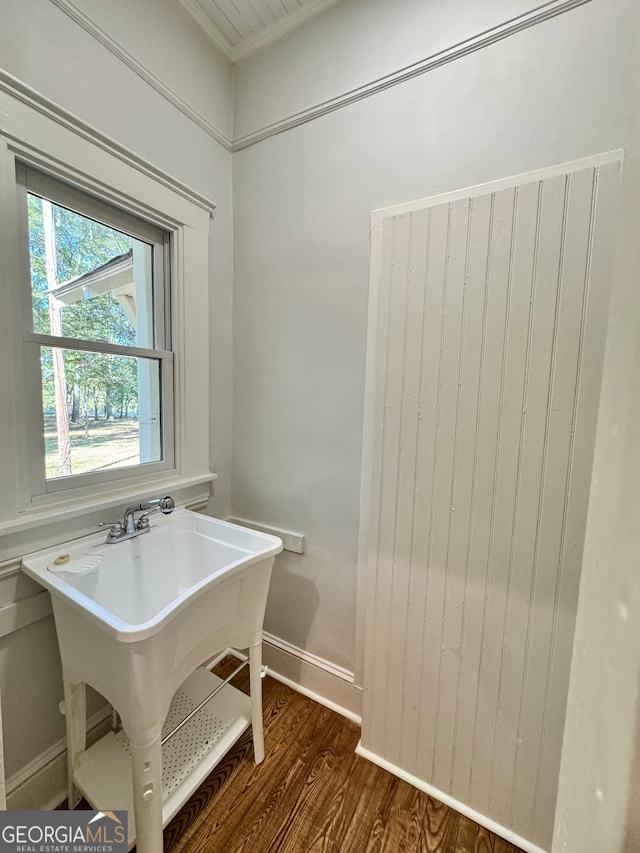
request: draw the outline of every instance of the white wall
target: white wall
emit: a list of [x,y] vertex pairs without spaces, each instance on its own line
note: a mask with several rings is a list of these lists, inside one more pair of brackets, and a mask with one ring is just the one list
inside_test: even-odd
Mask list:
[[[235,394],[233,466],[233,509],[237,516],[306,533],[309,551],[301,558],[288,555],[276,565],[266,620],[267,631],[348,669],[358,668],[355,652],[356,573],[368,284],[368,231],[370,210],[591,155],[624,146],[629,104],[629,69],[637,4],[632,0],[595,0],[416,78],[247,148],[234,155],[235,256],[234,286]],[[454,16],[449,2],[396,2],[392,21],[384,10],[392,4],[354,0],[340,5],[239,66],[236,75],[236,137],[365,82],[358,68],[376,76],[389,72],[385,46],[388,34],[396,64],[405,65],[401,48],[404,38],[414,60],[421,38],[433,40],[425,55],[470,35],[470,21],[477,32],[534,4],[458,2]],[[435,34],[446,19],[442,41]]]
[[[72,5],[65,0],[36,0],[27,4],[17,0],[0,0],[0,67],[155,166],[214,201],[217,206],[212,242],[212,289],[210,311],[212,328],[211,349],[212,381],[212,467],[221,475],[216,488],[215,512],[222,515],[228,511],[231,420],[231,336],[227,318],[231,311],[232,225],[231,153],[188,115],[177,109],[171,95],[192,108],[205,125],[217,130],[221,137],[229,137],[232,119],[230,64],[213,49],[190,16],[173,0],[146,0],[134,3],[104,3],[87,0]],[[70,10],[85,10],[95,21],[92,33],[58,7],[57,3]],[[104,45],[96,36],[104,38],[113,49]],[[160,91],[148,82],[158,82]],[[137,70],[127,66],[127,58]]]
[[[211,465],[220,475],[212,505],[215,514],[227,515],[230,501],[231,364],[232,219],[231,154],[222,142],[230,135],[232,117],[230,63],[218,55],[180,5],[169,0],[142,0],[105,3],[79,0],[73,6],[65,0],[0,0],[0,72],[9,74],[157,168],[217,203],[211,242]],[[37,771],[64,734],[64,722],[58,710],[62,689],[55,631],[46,600],[32,583],[10,569],[0,571],[0,605],[7,606],[0,628],[0,682],[7,777]],[[0,538],[0,562],[39,547],[34,531]],[[41,788],[18,799],[23,807],[41,807],[52,795],[48,776]],[[86,531],[68,520],[55,531],[63,539]],[[23,627],[8,625],[14,617],[30,622]]]
[[234,68],[234,86],[236,96],[234,138],[239,139],[258,128],[367,84],[523,13],[538,5],[530,0],[485,0],[481,3],[458,0],[447,2],[364,0],[344,0],[307,25],[283,38],[272,49],[260,51]]
[[623,179],[617,259],[613,279],[599,417],[576,626],[554,838],[553,853],[636,853],[640,848],[640,618],[640,525],[640,438],[637,425],[640,418],[640,303],[638,299],[638,270],[640,263],[640,81],[640,32],[636,26],[636,65],[633,118]]
[[[147,1],[132,3],[128,0],[74,0],[74,5],[138,64],[156,78],[204,120],[209,123],[224,137],[230,139],[232,132],[233,108],[231,82],[232,68],[230,62],[214,48],[202,30],[178,2],[171,0],[158,0],[151,4]],[[216,202],[219,194],[219,187],[211,185],[211,191]],[[194,185],[202,179],[195,173]],[[184,161],[177,168],[184,169],[187,165]],[[108,132],[114,132],[110,123]],[[191,168],[199,166],[196,162]]]

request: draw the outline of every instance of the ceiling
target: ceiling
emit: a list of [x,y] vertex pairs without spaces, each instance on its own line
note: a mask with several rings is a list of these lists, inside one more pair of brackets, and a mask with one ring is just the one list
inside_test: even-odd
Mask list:
[[213,43],[225,53],[234,62],[249,55],[259,48],[274,41],[303,22],[340,0],[179,0],[204,31]]

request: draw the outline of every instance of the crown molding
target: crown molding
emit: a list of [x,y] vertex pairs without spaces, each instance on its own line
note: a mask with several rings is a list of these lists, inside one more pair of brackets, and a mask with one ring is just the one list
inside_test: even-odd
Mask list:
[[120,45],[69,0],[51,0],[51,2],[122,62],[164,98],[228,151],[232,148],[231,140],[147,68]]
[[590,2],[592,0],[549,0],[526,13],[508,20],[494,27],[396,71],[330,99],[233,139],[231,151],[237,152],[277,135],[305,124],[311,121],[388,89],[487,47],[529,28]]
[[[590,0],[550,0],[523,14],[389,74],[249,132],[232,140],[222,133],[109,36],[83,13],[69,0],[50,0],[59,8],[174,106],[228,151],[237,152],[359,101],[464,57],[527,29],[592,1]],[[294,26],[335,4],[339,0],[324,0],[307,12],[306,7],[284,20],[282,28],[274,27],[234,48],[215,26],[194,0],[180,0],[181,4],[197,21],[215,45],[232,61],[237,61],[278,38]],[[34,91],[29,89],[29,99],[38,105],[76,127],[84,127],[92,138],[108,140],[108,149],[126,151],[127,158],[158,174],[149,164]],[[10,86],[20,93],[29,88],[10,75],[0,71],[0,86],[6,87],[7,78],[11,78]],[[191,199],[198,196],[190,188],[187,193]],[[209,210],[213,205],[206,199]]]

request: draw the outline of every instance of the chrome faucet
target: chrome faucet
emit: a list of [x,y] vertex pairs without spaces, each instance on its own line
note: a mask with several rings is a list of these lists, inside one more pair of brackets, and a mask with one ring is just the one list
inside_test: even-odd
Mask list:
[[[101,522],[99,527],[110,526],[105,543],[114,544],[144,534],[150,530],[149,515],[157,509],[164,514],[169,514],[175,509],[175,503],[172,497],[164,496],[130,505],[125,511],[123,521],[109,522]],[[137,511],[142,513],[138,519],[134,518]]]

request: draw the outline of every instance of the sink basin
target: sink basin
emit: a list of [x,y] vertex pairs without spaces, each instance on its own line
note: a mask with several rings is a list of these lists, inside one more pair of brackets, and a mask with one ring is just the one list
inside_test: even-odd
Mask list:
[[[106,544],[104,532],[23,557],[23,571],[50,591],[62,662],[68,747],[69,803],[73,808],[83,794],[96,810],[129,810],[129,848],[136,844],[139,853],[162,853],[162,828],[247,727],[252,724],[256,764],[264,758],[261,691],[261,651],[263,619],[274,556],[283,549],[281,539],[180,508],[169,516],[153,517],[150,532],[115,544]],[[119,711],[126,737],[122,742],[112,732],[86,751],[85,684],[93,686]],[[251,699],[200,667],[204,662],[228,648],[249,650]],[[164,720],[185,702],[198,713],[200,708],[213,723],[182,722],[175,730],[194,753],[166,760],[185,768],[169,784],[162,746],[173,734],[163,736]],[[123,779],[123,766],[131,764],[131,780]],[[197,731],[202,733],[204,745],[194,746]],[[208,700],[208,683],[218,695]]]
[[[115,544],[106,544],[104,532],[23,557],[22,570],[52,593],[121,642],[134,642],[153,636],[211,587],[256,563],[272,557],[282,549],[281,539],[179,508],[169,516],[159,517],[149,533]],[[56,565],[55,561],[68,555],[69,559]]]

